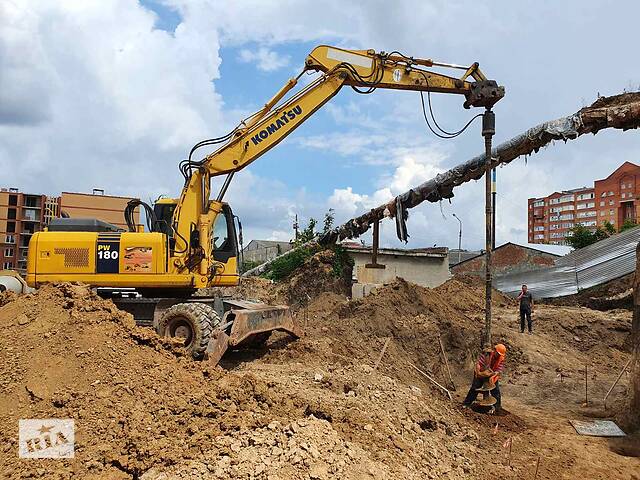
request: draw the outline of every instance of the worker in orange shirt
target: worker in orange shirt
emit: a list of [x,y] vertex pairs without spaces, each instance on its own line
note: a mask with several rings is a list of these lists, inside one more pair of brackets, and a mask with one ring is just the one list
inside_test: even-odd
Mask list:
[[481,388],[487,378],[489,378],[490,384],[496,387],[491,391],[491,395],[496,398],[495,410],[499,411],[501,407],[501,395],[499,385],[500,374],[504,368],[504,362],[506,355],[506,348],[504,344],[496,344],[494,348],[489,347],[484,350],[479,357],[474,370],[474,377],[468,393],[463,403],[463,408],[471,405],[475,400],[478,394],[478,388]]

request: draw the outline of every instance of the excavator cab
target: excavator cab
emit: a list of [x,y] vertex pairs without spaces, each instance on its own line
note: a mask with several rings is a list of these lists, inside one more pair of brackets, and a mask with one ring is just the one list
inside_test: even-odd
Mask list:
[[173,238],[173,230],[171,227],[173,219],[173,215],[178,203],[178,199],[163,198],[159,198],[155,203],[153,208],[155,216],[159,222],[158,227],[162,232],[172,238]]
[[[232,282],[239,282],[238,265],[239,252],[238,247],[238,232],[235,227],[234,215],[231,208],[227,203],[223,203],[221,213],[216,216],[211,233],[211,244],[212,258],[215,263],[218,275],[214,278],[211,286],[223,285],[228,286]],[[176,246],[176,240],[173,227],[174,223],[173,216],[178,203],[178,199],[160,198],[154,204],[153,209],[157,222],[157,229],[169,237],[169,247],[170,253],[174,253]]]

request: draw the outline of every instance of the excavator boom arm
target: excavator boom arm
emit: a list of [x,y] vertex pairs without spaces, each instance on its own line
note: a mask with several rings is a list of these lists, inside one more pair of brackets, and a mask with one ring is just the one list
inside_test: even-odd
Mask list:
[[[326,46],[318,46],[306,58],[304,71],[317,71],[322,73],[321,77],[281,104],[276,105],[297,83],[297,78],[292,79],[258,112],[236,131],[229,143],[206,157],[203,163],[210,177],[231,173],[244,168],[282,140],[327,102],[345,85],[372,90],[379,88],[458,94],[466,96],[465,107],[476,106],[490,107],[504,96],[504,88],[497,86],[495,81],[486,80],[476,62],[468,67],[434,62],[430,60],[415,59],[398,55],[378,54],[371,50],[363,51],[347,50]],[[439,66],[466,70],[463,76],[457,78],[419,68],[419,66]],[[475,78],[475,82],[468,81],[469,77]]]
[[[504,96],[504,89],[483,75],[476,62],[468,67],[435,62],[430,59],[415,59],[396,52],[387,53],[370,50],[348,50],[327,46],[318,46],[307,56],[304,68],[298,77],[289,80],[262,108],[239,125],[219,149],[197,162],[188,161],[186,182],[175,210],[173,226],[181,248],[173,260],[178,269],[196,270],[202,276],[209,276],[215,267],[211,253],[211,228],[221,208],[221,202],[234,174],[257,159],[280,142],[327,102],[346,84],[363,93],[369,93],[378,88],[457,94],[465,96],[464,107],[484,107],[489,109]],[[227,177],[215,201],[210,203],[210,178],[226,174]],[[320,76],[302,89],[288,97],[302,75],[307,72],[319,72]],[[459,78],[428,70],[423,67],[437,67],[464,71]],[[194,258],[194,247],[200,251]]]

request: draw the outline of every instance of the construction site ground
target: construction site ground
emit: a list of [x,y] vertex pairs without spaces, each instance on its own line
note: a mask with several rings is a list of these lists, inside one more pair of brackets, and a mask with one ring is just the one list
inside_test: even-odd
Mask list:
[[[460,404],[468,388],[483,321],[483,286],[469,279],[454,279],[432,290],[397,280],[361,300],[349,300],[321,261],[280,284],[253,278],[228,294],[273,302],[287,299],[306,335],[296,341],[277,333],[262,347],[229,353],[218,366],[193,361],[176,342],[158,338],[152,330],[135,326],[131,317],[81,285],[44,286],[36,294],[0,296],[0,371],[0,438],[0,476],[7,478],[134,478],[149,480],[177,478],[316,479],[533,478],[538,464],[537,479],[640,479],[640,450],[635,436],[617,440],[576,435],[569,419],[613,418],[623,425],[629,379],[625,374],[603,408],[603,396],[629,358],[630,311],[597,311],[581,307],[542,305],[535,310],[534,335],[520,334],[515,302],[495,292],[493,338],[508,346],[506,369],[502,382],[503,413],[493,416],[462,409]],[[22,418],[74,418],[76,427],[75,459],[18,459],[18,420]],[[419,370],[448,388],[450,383],[440,350],[440,336],[456,388],[452,401]],[[585,405],[585,365],[588,379],[588,401]],[[313,274],[314,282],[302,281]]]

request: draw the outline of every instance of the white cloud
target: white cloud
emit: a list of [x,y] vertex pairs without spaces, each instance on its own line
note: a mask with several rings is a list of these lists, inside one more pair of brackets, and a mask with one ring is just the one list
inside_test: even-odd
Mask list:
[[[362,194],[354,192],[351,186],[341,189],[335,189],[328,200],[328,206],[336,211],[336,219],[342,221],[365,212],[391,200],[396,196],[442,172],[442,168],[438,166],[445,156],[436,150],[430,150],[426,147],[416,149],[412,151],[403,147],[397,147],[387,149],[390,161],[395,167],[392,173],[382,175],[376,182],[380,187],[371,194]],[[391,243],[391,238],[386,239]]]
[[[6,21],[0,35],[0,45],[12,47],[12,55],[2,57],[0,70],[8,78],[24,77],[37,80],[15,83],[12,93],[17,99],[38,97],[42,85],[48,86],[41,101],[23,104],[23,116],[37,117],[38,121],[21,128],[5,117],[0,125],[0,164],[4,167],[21,158],[12,180],[23,188],[51,193],[63,188],[87,190],[94,186],[106,185],[111,193],[164,190],[172,184],[175,191],[179,181],[175,167],[188,146],[209,133],[211,124],[224,125],[220,99],[210,81],[219,76],[218,38],[215,30],[199,32],[179,27],[173,36],[153,28],[154,17],[149,11],[132,2],[122,0],[113,2],[12,2],[3,4]],[[30,55],[29,65],[16,62],[24,54]],[[47,105],[48,115],[43,115],[41,105]]]
[[[486,73],[507,86],[507,97],[497,107],[498,142],[540,121],[570,112],[599,93],[608,94],[640,81],[633,62],[628,62],[638,7],[635,1],[623,4],[629,14],[621,17],[605,5],[584,9],[579,2],[541,2],[539,16],[527,16],[526,7],[506,2],[499,7],[469,1],[397,2],[391,10],[382,1],[364,3],[329,0],[320,8],[309,0],[264,3],[260,1],[162,0],[181,14],[181,22],[172,34],[154,29],[155,15],[134,0],[83,2],[39,0],[12,0],[0,3],[0,171],[5,173],[3,183],[30,191],[47,193],[103,187],[110,193],[152,198],[159,194],[176,195],[182,185],[176,166],[195,141],[227,132],[237,121],[240,113],[226,108],[214,82],[220,77],[220,46],[237,46],[260,68],[286,68],[302,62],[303,58],[288,58],[288,48],[297,41],[325,43],[354,48],[397,49],[407,54],[460,64],[480,60]],[[255,236],[279,238],[290,232],[291,214],[320,217],[327,204],[340,206],[345,217],[362,212],[479,152],[482,142],[477,123],[463,136],[447,144],[426,135],[415,92],[379,92],[362,97],[345,88],[341,96],[347,102],[327,104],[329,123],[316,123],[317,133],[287,140],[310,150],[332,150],[347,162],[359,164],[358,175],[371,178],[370,191],[335,190],[329,199],[320,199],[244,171],[237,175],[229,195],[239,213],[246,216],[246,234],[256,224]],[[604,177],[624,159],[634,160],[637,150],[630,134],[603,134],[538,154],[525,169],[522,163],[500,170],[499,239],[520,238],[527,217],[521,210],[528,196],[590,183],[595,175]],[[465,238],[476,247],[482,246],[483,196],[481,181],[458,189],[450,207],[446,201],[442,206],[447,219],[443,219],[438,206],[426,205],[412,210],[409,226],[413,245],[456,242],[457,222],[451,221],[450,211],[465,215]],[[460,97],[433,96],[438,122],[452,130],[470,115],[460,107]],[[451,25],[482,24],[487,32],[479,43],[451,32]],[[601,59],[601,67],[577,83],[564,81],[593,56]],[[583,46],[567,57],[565,46],[584,31],[605,28],[606,36],[583,38]],[[261,104],[265,99],[249,97],[249,103]],[[546,98],[553,91],[553,102],[537,100]],[[513,55],[513,51],[527,51],[527,55]]]
[[258,50],[241,49],[239,53],[239,60],[244,63],[255,63],[258,69],[264,72],[271,72],[279,69],[288,66],[290,62],[290,57],[287,55],[281,55],[277,52],[261,46]]

